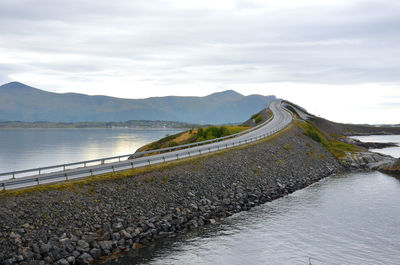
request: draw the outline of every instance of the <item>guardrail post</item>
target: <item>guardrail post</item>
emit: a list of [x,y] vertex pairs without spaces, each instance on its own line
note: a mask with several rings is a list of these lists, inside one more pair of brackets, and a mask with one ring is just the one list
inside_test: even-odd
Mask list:
[[188,151],[188,155],[190,158],[190,151]]
[[104,158],[101,162],[101,164],[104,164],[105,162]]
[[5,185],[6,187],[5,183],[2,183],[3,189],[4,192],[6,190]]
[[90,169],[91,176],[93,176],[93,171],[94,170]]
[[210,147],[208,148],[209,152],[211,152]]
[[36,177],[37,183],[37,185],[40,185],[40,181],[39,180],[41,179],[37,178]]
[[178,153],[177,155],[176,153],[177,161],[179,158]]
[[66,181],[68,181],[68,176],[66,172],[65,175]]
[[119,159],[119,162],[121,162],[121,157],[117,158]]
[[132,168],[134,168],[134,165],[132,161],[131,164]]
[[65,171],[65,167],[66,167],[64,163],[63,167],[63,171]]
[[148,159],[148,162],[150,166],[150,159]]
[[84,162],[84,167],[86,167],[86,162]]
[[116,171],[114,169],[114,165],[112,165],[112,172]]
[[39,167],[39,176],[41,173],[41,169]]
[[165,156],[163,156],[164,163],[165,161],[166,163],[165,159]]
[[12,179],[15,179],[15,172],[13,172],[12,177]]

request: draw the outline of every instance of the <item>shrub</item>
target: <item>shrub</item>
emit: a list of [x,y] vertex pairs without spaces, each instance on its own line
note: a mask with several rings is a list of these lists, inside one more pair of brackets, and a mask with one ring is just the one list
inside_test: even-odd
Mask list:
[[203,128],[199,128],[197,131],[197,136],[200,137],[204,137],[204,129]]
[[256,124],[262,121],[262,117],[260,116],[258,116],[255,120],[255,122]]
[[260,115],[260,113],[255,113],[257,114],[253,114],[251,117],[251,119],[255,119],[256,117]]
[[152,143],[149,147],[150,150],[154,150],[162,148],[161,147],[159,143],[155,142],[156,143]]
[[175,141],[171,141],[168,143],[168,147],[173,147],[178,145]]

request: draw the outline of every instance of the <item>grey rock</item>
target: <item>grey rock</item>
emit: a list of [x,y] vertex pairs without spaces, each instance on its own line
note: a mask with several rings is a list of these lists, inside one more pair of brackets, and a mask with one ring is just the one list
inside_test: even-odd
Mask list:
[[85,252],[89,251],[90,247],[89,243],[85,242],[87,241],[82,240],[78,240],[76,249],[81,252]]
[[101,255],[101,250],[97,248],[92,248],[94,249],[91,249],[89,253],[90,253],[90,254],[94,259],[98,259]]
[[131,234],[124,230],[122,230],[121,229],[120,234],[124,239],[132,239],[132,238]]
[[74,265],[75,263],[75,257],[74,256],[70,256],[66,258],[66,259],[70,265]]
[[114,223],[113,226],[113,231],[119,232],[119,231],[123,229],[123,224],[120,222],[116,223]]
[[90,264],[90,262],[94,261],[93,257],[89,254],[88,253],[84,253],[78,257],[77,262],[79,264]]
[[55,262],[56,265],[69,265],[69,262],[65,259],[63,258]]
[[41,255],[49,253],[52,247],[50,244],[42,244],[40,247],[40,254],[43,254]]
[[102,241],[98,242],[98,243],[101,249],[105,250],[109,250],[112,249],[113,245],[113,242],[111,241]]

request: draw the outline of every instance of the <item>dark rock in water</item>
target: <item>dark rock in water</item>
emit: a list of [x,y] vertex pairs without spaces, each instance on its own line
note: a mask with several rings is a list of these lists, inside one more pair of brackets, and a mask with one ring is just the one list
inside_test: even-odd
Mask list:
[[400,158],[398,159],[392,163],[384,165],[379,167],[379,171],[381,171],[381,172],[395,176],[399,176],[400,178]]

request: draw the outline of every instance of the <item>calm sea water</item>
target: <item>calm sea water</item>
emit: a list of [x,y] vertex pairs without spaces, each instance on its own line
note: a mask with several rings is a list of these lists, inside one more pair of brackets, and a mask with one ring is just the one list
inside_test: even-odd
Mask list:
[[386,264],[400,264],[400,179],[377,172],[368,173],[348,173],[330,177],[287,196],[254,208],[250,211],[236,214],[215,225],[208,225],[198,230],[174,239],[162,241],[154,246],[132,251],[127,255],[106,262],[106,264],[186,264],[219,264],[223,265],[256,264],[310,264],[316,265],[321,264]]
[[173,134],[182,130],[160,129],[146,130],[118,128],[111,129],[0,129],[0,172],[5,172],[73,162],[134,153],[139,147],[163,137],[167,134]]
[[398,147],[393,147],[381,149],[371,149],[371,152],[372,151],[393,156],[394,157],[399,158],[400,156],[400,147],[399,149],[400,143],[400,135],[373,135],[371,136],[357,136],[351,137],[361,141],[368,142],[390,142],[397,143]]

